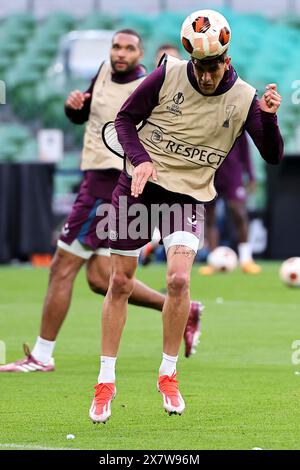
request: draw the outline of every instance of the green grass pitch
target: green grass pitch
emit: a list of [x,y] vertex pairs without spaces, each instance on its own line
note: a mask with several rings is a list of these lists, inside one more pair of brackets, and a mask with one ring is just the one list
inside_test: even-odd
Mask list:
[[[112,417],[106,425],[94,425],[87,417],[99,366],[100,318],[102,299],[88,290],[83,270],[76,281],[71,309],[59,336],[55,352],[56,368],[55,373],[0,374],[0,449],[19,448],[116,449],[251,449],[256,446],[265,449],[300,449],[300,366],[292,363],[292,342],[300,338],[300,289],[290,289],[281,284],[278,278],[279,263],[263,263],[263,273],[256,277],[247,276],[238,270],[231,274],[221,274],[206,278],[198,275],[196,266],[193,270],[191,288],[193,298],[202,300],[206,306],[202,322],[202,335],[197,354],[188,359],[184,358],[182,349],[178,366],[181,390],[187,405],[186,412],[181,416],[169,416],[162,410],[162,400],[156,389],[157,372],[161,359],[161,321],[159,312],[130,306],[117,365],[117,397],[112,406]],[[6,343],[8,362],[22,357],[22,342],[27,341],[32,346],[38,333],[41,307],[47,283],[48,270],[24,268],[0,268],[0,339]],[[138,277],[157,289],[164,287],[165,265],[153,265],[138,271]],[[75,434],[75,439],[71,441],[66,439],[67,434]]]

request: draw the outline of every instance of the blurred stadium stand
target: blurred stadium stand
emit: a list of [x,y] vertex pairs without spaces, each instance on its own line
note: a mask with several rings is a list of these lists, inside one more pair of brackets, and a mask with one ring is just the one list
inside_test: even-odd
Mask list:
[[275,16],[289,11],[300,12],[300,0],[253,0],[249,3],[242,0],[213,0],[205,2],[199,2],[199,0],[158,0],[125,0],[85,0],[72,0],[72,3],[68,0],[15,0],[8,2],[5,0],[0,0],[0,16],[6,16],[14,12],[33,10],[37,18],[42,18],[54,11],[64,11],[69,12],[76,16],[82,16],[95,10],[99,10],[113,14],[125,13],[123,11],[133,11],[139,13],[156,13],[167,10],[174,11],[182,11],[183,7],[187,11],[191,11],[203,8],[220,8],[224,6],[229,7],[238,12],[246,12],[246,13],[263,11],[266,16]]
[[[57,165],[54,177],[54,194],[53,205],[55,213],[66,213],[69,209],[82,175],[78,169],[83,131],[83,126],[74,126],[64,116],[63,105],[68,92],[75,88],[86,89],[89,80],[61,80],[49,73],[54,63],[62,40],[68,32],[75,30],[114,30],[126,27],[134,28],[142,35],[145,45],[145,64],[149,71],[154,67],[154,50],[163,43],[174,43],[180,47],[179,34],[181,24],[187,13],[199,8],[199,1],[151,0],[122,2],[115,0],[75,0],[71,2],[62,0],[15,0],[8,2],[0,1],[0,80],[5,81],[7,105],[0,105],[0,164],[38,162],[38,150],[36,140],[37,131],[42,128],[59,128],[64,132],[65,148],[65,159]],[[284,101],[279,114],[281,128],[285,139],[286,153],[300,156],[300,104],[292,103],[292,96],[298,91],[292,88],[300,78],[300,62],[298,58],[300,47],[300,0],[254,1],[249,2],[220,0],[209,2],[208,8],[218,8],[228,19],[232,27],[232,42],[230,50],[234,65],[241,77],[253,84],[261,95],[267,82],[277,82]],[[264,210],[268,199],[265,191],[267,175],[263,161],[254,149],[254,160],[258,183],[258,189],[254,210]],[[201,2],[201,8],[207,6]],[[182,48],[182,55],[186,57]]]

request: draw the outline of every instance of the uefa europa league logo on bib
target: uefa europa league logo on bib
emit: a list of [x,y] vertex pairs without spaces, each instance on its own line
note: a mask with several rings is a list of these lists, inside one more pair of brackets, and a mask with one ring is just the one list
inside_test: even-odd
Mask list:
[[229,105],[227,106],[226,107],[226,118],[223,124],[223,127],[228,128],[229,128],[230,120],[234,111],[235,107],[235,105]]

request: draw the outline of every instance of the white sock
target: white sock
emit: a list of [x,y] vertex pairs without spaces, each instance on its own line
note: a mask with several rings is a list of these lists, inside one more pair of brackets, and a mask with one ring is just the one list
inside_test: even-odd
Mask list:
[[243,243],[240,243],[238,246],[239,259],[240,263],[245,263],[251,261],[252,261],[252,252],[250,244],[247,242]]
[[32,355],[36,360],[45,364],[49,363],[49,362],[51,358],[55,347],[56,341],[49,341],[44,339],[39,336],[38,336],[34,347],[31,353]]
[[176,365],[178,358],[178,356],[170,356],[164,353],[163,352],[163,357],[162,362],[159,369],[159,376],[166,375],[171,376],[175,371],[176,373]]
[[115,357],[101,356],[100,365],[100,372],[98,378],[98,383],[115,383],[115,367],[117,358]]

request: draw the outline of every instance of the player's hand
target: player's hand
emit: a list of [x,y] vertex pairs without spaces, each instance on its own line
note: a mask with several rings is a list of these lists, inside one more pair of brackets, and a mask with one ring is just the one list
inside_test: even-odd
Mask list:
[[131,195],[137,197],[142,193],[147,182],[150,177],[155,181],[157,181],[157,175],[156,170],[152,162],[144,162],[134,168],[133,175],[132,174]]
[[260,109],[263,111],[271,113],[276,113],[281,103],[281,97],[278,93],[277,90],[277,85],[275,84],[270,84],[266,86],[266,91],[262,97],[260,101]]
[[75,90],[70,93],[66,101],[66,106],[70,108],[75,110],[79,110],[83,107],[85,100],[91,97],[91,93],[83,93],[78,90]]

